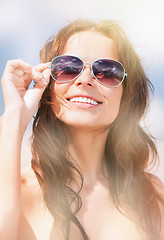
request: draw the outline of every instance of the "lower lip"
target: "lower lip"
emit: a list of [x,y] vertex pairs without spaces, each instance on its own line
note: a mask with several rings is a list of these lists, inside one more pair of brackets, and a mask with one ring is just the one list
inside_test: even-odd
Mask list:
[[79,108],[86,109],[93,108],[98,106],[101,104],[93,105],[85,103],[75,102],[69,102],[70,104],[75,106]]

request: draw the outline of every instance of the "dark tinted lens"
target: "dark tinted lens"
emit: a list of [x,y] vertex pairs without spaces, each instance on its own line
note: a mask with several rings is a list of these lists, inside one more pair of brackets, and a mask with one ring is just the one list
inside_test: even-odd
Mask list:
[[92,68],[93,66],[93,72],[96,78],[102,83],[107,86],[117,86],[122,80],[124,76],[124,67],[118,62],[113,60],[103,59],[101,61],[101,59],[94,62]]
[[64,55],[65,56],[61,56],[57,57],[52,61],[51,66],[51,73],[55,80],[62,82],[66,82],[72,80],[78,76],[78,75],[81,71],[83,67],[83,62],[78,58],[77,57]]

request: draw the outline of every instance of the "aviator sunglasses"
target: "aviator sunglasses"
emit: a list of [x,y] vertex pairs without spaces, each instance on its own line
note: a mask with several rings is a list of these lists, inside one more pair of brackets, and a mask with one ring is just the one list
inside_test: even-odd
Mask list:
[[[93,62],[94,63],[87,62],[83,62],[83,60],[78,57],[69,55],[62,55],[55,57],[51,62],[50,68],[51,70],[51,75],[54,80],[59,83],[65,83],[70,82],[76,79],[83,71],[86,64],[90,64],[91,68],[92,74],[97,81],[101,84],[107,87],[116,87],[120,85],[123,81],[127,75],[127,74],[123,65],[118,61],[111,59],[98,59]],[[82,57],[85,58],[87,57]]]

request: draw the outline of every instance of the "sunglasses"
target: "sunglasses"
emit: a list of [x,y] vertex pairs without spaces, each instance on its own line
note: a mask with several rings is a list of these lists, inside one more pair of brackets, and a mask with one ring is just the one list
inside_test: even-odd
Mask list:
[[65,83],[70,82],[76,79],[83,71],[86,64],[90,64],[91,68],[92,74],[97,81],[101,84],[106,87],[116,87],[120,85],[123,81],[127,75],[124,67],[121,62],[111,59],[98,59],[93,62],[94,63],[87,62],[83,62],[83,60],[78,57],[69,55],[62,55],[55,57],[51,62],[50,68],[51,70],[51,75],[54,80],[59,83]]

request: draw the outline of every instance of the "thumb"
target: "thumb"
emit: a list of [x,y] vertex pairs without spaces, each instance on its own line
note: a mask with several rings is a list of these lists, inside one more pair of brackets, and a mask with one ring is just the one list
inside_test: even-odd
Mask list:
[[42,74],[47,84],[49,83],[50,79],[50,74],[51,76],[50,69],[48,68],[46,69],[42,72]]
[[24,96],[24,101],[26,105],[28,112],[31,115],[28,117],[32,117],[35,113],[37,109],[38,105],[45,90],[49,82],[50,78],[50,72],[47,68],[42,75],[43,77],[41,81],[36,82],[34,88],[30,89],[27,90]]

